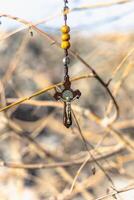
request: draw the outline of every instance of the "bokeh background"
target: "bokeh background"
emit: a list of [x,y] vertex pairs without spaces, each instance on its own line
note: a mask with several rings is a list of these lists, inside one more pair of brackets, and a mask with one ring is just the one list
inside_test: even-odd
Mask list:
[[[73,123],[72,128],[67,129],[62,125],[63,105],[61,102],[55,102],[53,96],[55,91],[52,89],[7,110],[0,113],[0,200],[96,200],[105,199],[110,200],[115,199],[134,200],[134,111],[134,89],[133,85],[134,79],[133,69],[134,49],[134,0],[69,0],[70,13],[68,15],[68,23],[71,28],[71,48],[75,55],[70,52],[71,61],[69,71],[71,78],[78,78],[77,81],[72,82],[72,87],[81,91],[83,96],[77,101],[73,102],[72,108],[74,112]],[[62,0],[42,0],[34,1],[0,0],[0,79],[0,86],[1,108],[30,96],[38,91],[63,81],[64,70],[62,60],[64,55],[62,50],[57,44],[61,39],[60,27],[62,26],[63,22],[62,10],[64,5]],[[119,107],[119,117],[113,121],[113,117],[116,111],[106,90],[99,81],[92,77],[92,72],[79,60],[78,55],[96,71],[106,84],[111,80],[108,86],[116,100]],[[83,135],[84,139],[80,136]]]

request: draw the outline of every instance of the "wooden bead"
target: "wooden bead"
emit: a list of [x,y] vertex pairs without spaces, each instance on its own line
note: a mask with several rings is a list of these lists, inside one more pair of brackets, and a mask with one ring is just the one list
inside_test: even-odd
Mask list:
[[62,49],[69,49],[70,47],[70,42],[68,41],[62,41],[61,46]]
[[64,33],[69,33],[70,31],[70,27],[66,25],[64,25],[63,27],[62,25],[61,32]]
[[70,40],[70,35],[67,33],[66,33],[62,35],[62,41],[66,41]]

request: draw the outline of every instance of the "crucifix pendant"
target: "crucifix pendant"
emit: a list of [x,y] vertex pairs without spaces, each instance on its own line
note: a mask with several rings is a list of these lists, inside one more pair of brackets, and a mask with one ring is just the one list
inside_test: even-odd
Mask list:
[[71,106],[71,102],[75,100],[75,99],[79,99],[80,95],[81,97],[81,92],[79,90],[75,90],[75,91],[71,89],[71,83],[69,79],[69,78],[68,74],[65,78],[64,85],[63,83],[64,89],[60,92],[56,91],[55,95],[54,96],[54,97],[57,101],[60,100],[63,102],[64,102],[64,112],[63,121],[64,125],[68,128],[72,125],[72,121]]

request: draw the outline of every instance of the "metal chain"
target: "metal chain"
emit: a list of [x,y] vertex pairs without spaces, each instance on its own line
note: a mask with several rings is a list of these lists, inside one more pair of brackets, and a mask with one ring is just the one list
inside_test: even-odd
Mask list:
[[64,0],[64,11],[63,9],[64,13],[64,18],[65,26],[67,23],[67,13],[66,12],[68,8],[67,3],[68,5],[68,0]]
[[[65,69],[64,68],[65,72],[65,76],[64,78],[65,80],[68,76],[69,78],[68,70],[68,66],[70,62],[70,59],[68,53],[68,49],[66,49],[64,50],[65,58],[64,56],[63,61]],[[64,25],[67,25],[67,12],[69,9],[68,4],[68,0],[63,0],[64,2],[64,7],[63,11],[64,15]]]

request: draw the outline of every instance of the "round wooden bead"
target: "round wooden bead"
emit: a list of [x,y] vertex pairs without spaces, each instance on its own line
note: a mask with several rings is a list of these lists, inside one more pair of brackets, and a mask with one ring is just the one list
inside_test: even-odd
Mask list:
[[62,41],[61,46],[62,49],[69,49],[70,47],[70,42],[68,41]]
[[66,33],[62,35],[62,41],[66,41],[70,40],[70,35],[67,33]]
[[70,31],[70,27],[66,25],[64,25],[63,27],[62,25],[61,32],[64,33],[69,33]]

